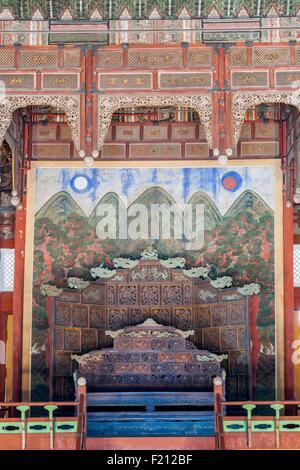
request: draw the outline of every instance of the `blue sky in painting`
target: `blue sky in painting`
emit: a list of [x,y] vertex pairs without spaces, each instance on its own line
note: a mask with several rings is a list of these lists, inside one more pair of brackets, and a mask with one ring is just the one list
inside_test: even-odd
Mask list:
[[[260,166],[240,167],[228,166],[226,167],[173,168],[81,168],[76,169],[62,168],[40,168],[36,170],[36,212],[53,196],[60,191],[67,191],[78,204],[86,215],[90,214],[97,203],[105,194],[112,191],[117,193],[126,205],[130,204],[147,189],[153,186],[159,186],[164,189],[173,197],[177,204],[182,206],[187,203],[192,195],[199,191],[209,195],[223,215],[235,200],[245,191],[250,189],[258,194],[270,207],[274,210],[275,180],[275,169],[271,166]],[[222,184],[222,177],[229,172],[236,172],[241,177],[242,181],[240,188],[235,191],[227,191]],[[90,189],[83,193],[76,192],[70,183],[76,174],[85,176],[88,180]]]

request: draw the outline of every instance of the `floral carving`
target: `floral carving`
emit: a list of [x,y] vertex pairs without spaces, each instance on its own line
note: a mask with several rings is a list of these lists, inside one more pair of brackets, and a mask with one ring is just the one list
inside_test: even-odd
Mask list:
[[79,97],[65,95],[61,96],[57,95],[14,95],[12,96],[6,96],[0,103],[0,144],[2,144],[4,137],[12,119],[13,112],[18,109],[31,105],[49,105],[61,109],[65,114],[72,133],[72,139],[77,150],[79,150],[80,146],[80,104]]
[[160,263],[166,268],[178,268],[176,267],[182,268],[185,266],[186,260],[185,258],[181,257],[176,257],[174,258],[169,258],[166,260],[160,260]]
[[231,286],[233,281],[232,277],[228,276],[224,276],[222,277],[218,277],[218,278],[214,280],[210,280],[210,283],[213,287],[218,288],[222,288],[229,287]]
[[203,362],[214,361],[221,362],[226,359],[228,359],[228,355],[226,354],[219,355],[219,356],[213,353],[209,353],[208,355],[198,355],[196,356],[197,360]]
[[149,265],[144,266],[142,265],[143,266],[138,266],[132,270],[129,274],[130,281],[142,282],[149,281],[162,281],[168,280],[169,276],[167,270],[161,266]]
[[300,111],[300,91],[298,90],[291,92],[282,92],[275,90],[277,91],[270,91],[250,93],[237,93],[233,95],[232,107],[233,119],[233,144],[237,145],[240,136],[241,130],[243,124],[246,111],[250,108],[261,103],[283,103],[296,106]]
[[187,95],[183,96],[177,95],[162,95],[134,96],[99,96],[98,107],[98,149],[100,150],[104,143],[111,121],[114,112],[121,108],[145,106],[147,107],[158,106],[168,106],[187,107],[192,108],[198,112],[200,121],[203,126],[208,144],[210,148],[213,148],[212,127],[212,100],[211,96],[203,94],[204,95]]
[[109,279],[114,277],[117,273],[116,270],[112,270],[103,267],[103,263],[99,266],[94,268],[91,268],[90,273],[91,271],[91,276],[94,278],[98,277],[101,278],[105,278]]
[[133,260],[129,258],[125,258],[119,257],[113,259],[113,263],[115,268],[133,268],[137,266],[138,262],[138,260]]
[[187,270],[185,269],[184,268],[183,272],[187,277],[194,278],[194,277],[197,278],[199,277],[206,278],[208,277],[209,269],[206,267],[202,267],[198,266],[200,267],[192,267],[192,268]]
[[[127,327],[116,331],[106,330],[105,333],[108,336],[115,338],[122,336],[141,337],[145,336],[168,337],[172,337],[177,336],[181,337],[185,339],[194,334],[194,330],[185,331],[169,326],[165,327],[158,323],[152,318],[147,318],[144,322],[134,327]],[[144,331],[143,328],[147,328]]]
[[84,281],[83,279],[75,277],[71,277],[67,279],[68,287],[75,289],[83,289],[89,286],[91,284],[87,281]]
[[258,294],[260,291],[260,285],[257,283],[251,283],[247,285],[245,284],[243,287],[237,288],[237,291],[242,295],[249,295]]
[[47,284],[41,284],[40,289],[42,295],[52,297],[58,297],[63,291],[63,289],[60,289],[55,286]]

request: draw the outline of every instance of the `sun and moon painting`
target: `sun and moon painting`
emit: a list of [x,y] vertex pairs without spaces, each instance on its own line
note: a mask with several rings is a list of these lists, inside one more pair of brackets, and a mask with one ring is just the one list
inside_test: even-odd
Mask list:
[[[227,275],[232,277],[237,285],[252,282],[259,283],[261,287],[256,324],[260,352],[264,356],[257,378],[264,396],[272,396],[275,376],[274,365],[275,324],[274,291],[274,231],[275,171],[274,166],[246,166],[166,168],[36,168],[33,306],[33,322],[32,343],[43,344],[49,328],[45,298],[40,291],[40,283],[48,283],[60,287],[66,287],[68,278],[72,276],[91,281],[90,269],[100,265],[111,268],[113,258],[120,257],[138,259],[144,249],[156,250],[160,259],[182,256],[191,267],[209,265],[212,275]],[[123,211],[128,214],[133,205],[140,205],[149,210],[149,223],[151,218],[151,206],[177,207],[180,212],[189,204],[193,209],[198,205],[204,206],[204,242],[200,249],[187,250],[184,241],[171,236],[167,239],[145,237],[138,239],[99,239],[96,228],[99,221],[99,206],[107,204],[119,213]],[[32,378],[36,389],[47,388],[47,374],[43,372],[43,359],[41,354],[39,360],[33,363]],[[41,398],[41,393],[35,395]]]

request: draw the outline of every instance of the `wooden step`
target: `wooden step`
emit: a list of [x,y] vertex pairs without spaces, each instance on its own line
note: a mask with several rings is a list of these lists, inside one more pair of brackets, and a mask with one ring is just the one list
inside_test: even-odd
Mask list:
[[166,450],[215,450],[215,437],[115,437],[99,438],[91,437],[87,439],[87,449],[90,450]]

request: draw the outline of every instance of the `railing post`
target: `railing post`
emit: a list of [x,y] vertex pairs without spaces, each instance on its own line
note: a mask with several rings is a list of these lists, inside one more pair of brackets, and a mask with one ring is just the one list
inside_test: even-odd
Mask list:
[[275,412],[275,442],[276,448],[279,448],[280,446],[280,411],[285,408],[283,404],[274,404],[270,406]]
[[21,413],[21,419],[22,437],[22,450],[25,450],[26,448],[26,436],[27,432],[26,425],[26,413],[30,408],[30,406],[26,405],[20,405],[15,408]]
[[214,424],[216,444],[216,450],[222,450],[225,448],[223,427],[222,408],[223,386],[222,387],[223,382],[221,377],[215,377],[213,381],[214,385]]
[[251,448],[252,446],[252,412],[256,407],[256,405],[254,404],[246,404],[241,407],[247,411],[247,444],[248,448]]
[[86,380],[84,377],[80,377],[77,382],[76,393],[76,398],[79,404],[78,409],[78,437],[76,446],[76,450],[81,450],[85,449],[86,431],[86,414],[87,416],[86,409]]
[[43,407],[48,413],[49,420],[50,426],[50,450],[54,450],[55,445],[54,434],[54,417],[53,415],[54,411],[59,407],[55,405],[47,405]]

